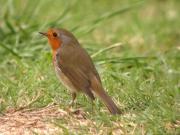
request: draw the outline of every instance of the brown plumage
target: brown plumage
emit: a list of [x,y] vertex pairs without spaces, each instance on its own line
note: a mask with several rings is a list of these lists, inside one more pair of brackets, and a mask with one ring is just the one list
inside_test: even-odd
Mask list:
[[48,37],[53,53],[53,62],[57,76],[66,87],[71,91],[73,98],[72,103],[73,103],[76,97],[76,93],[81,92],[85,93],[91,100],[95,100],[94,94],[98,96],[103,102],[107,107],[109,111],[113,114],[118,114],[121,112],[113,101],[107,94],[104,89],[102,85],[101,80],[97,71],[92,61],[92,60],[88,54],[80,45],[76,38],[69,31],[62,29],[49,29],[47,33],[40,33]]

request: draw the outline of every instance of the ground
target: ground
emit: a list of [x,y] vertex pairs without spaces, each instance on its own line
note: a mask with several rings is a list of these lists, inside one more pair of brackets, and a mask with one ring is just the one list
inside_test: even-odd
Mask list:
[[[75,130],[80,134],[170,134],[174,135],[180,133],[180,94],[180,34],[179,29],[180,19],[179,15],[180,3],[178,0],[127,0],[103,0],[95,1],[91,0],[87,1],[81,0],[64,1],[54,0],[25,1],[19,0],[14,1],[8,0],[0,0],[0,106],[0,134],[75,134]],[[67,29],[73,33],[77,38],[82,46],[86,49],[91,56],[101,77],[104,88],[123,112],[121,115],[111,116],[99,99],[96,99],[92,107],[91,101],[84,94],[79,94],[76,101],[76,105],[71,108],[69,105],[71,98],[69,91],[62,85],[56,77],[53,69],[51,51],[49,46],[47,40],[37,33],[40,31],[45,32],[49,27],[58,27]]]

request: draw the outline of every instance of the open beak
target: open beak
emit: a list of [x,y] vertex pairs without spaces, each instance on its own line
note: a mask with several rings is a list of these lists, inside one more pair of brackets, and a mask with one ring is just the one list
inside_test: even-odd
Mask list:
[[47,37],[48,35],[48,34],[43,32],[39,32],[40,34]]

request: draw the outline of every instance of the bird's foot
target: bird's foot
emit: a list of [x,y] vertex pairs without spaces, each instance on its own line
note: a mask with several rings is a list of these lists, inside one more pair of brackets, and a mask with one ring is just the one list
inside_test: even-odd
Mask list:
[[69,107],[73,107],[75,104],[73,100],[71,102],[70,100]]

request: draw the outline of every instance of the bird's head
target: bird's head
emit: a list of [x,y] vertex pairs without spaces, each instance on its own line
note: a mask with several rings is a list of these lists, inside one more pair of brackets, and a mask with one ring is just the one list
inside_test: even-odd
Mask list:
[[42,35],[47,37],[53,51],[55,51],[60,47],[61,47],[62,44],[66,44],[64,45],[76,42],[78,42],[74,36],[68,31],[64,29],[52,28],[51,28],[46,32],[39,32],[41,35],[42,33]]

